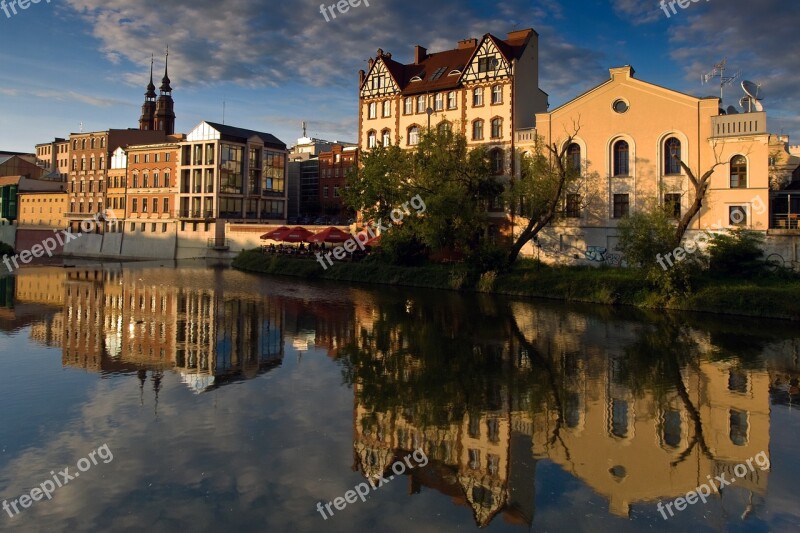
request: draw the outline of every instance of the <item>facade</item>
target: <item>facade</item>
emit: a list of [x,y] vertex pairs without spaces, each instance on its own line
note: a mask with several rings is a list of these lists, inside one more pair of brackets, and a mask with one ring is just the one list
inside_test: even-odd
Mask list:
[[32,179],[25,176],[6,176],[0,178],[0,219],[12,223],[16,223],[20,215],[20,196],[25,193],[46,192],[63,192],[63,184],[55,182],[39,179]]
[[336,144],[331,147],[330,151],[319,153],[319,203],[323,212],[327,215],[343,215],[343,208],[342,194],[345,189],[347,173],[352,169],[358,167],[358,147]]
[[329,151],[337,142],[313,138],[303,137],[298,139],[296,145],[289,150],[289,203],[291,207],[288,213],[288,217],[301,217],[316,216],[321,213],[320,190],[319,155],[324,152]]
[[[689,230],[743,227],[765,231],[769,228],[770,143],[765,112],[722,115],[717,97],[697,98],[636,79],[632,67],[610,68],[610,79],[554,110],[536,115],[536,128],[516,131],[517,147],[523,152],[533,152],[537,139],[562,146],[568,136],[579,127],[568,150],[568,157],[580,166],[583,177],[578,190],[568,191],[561,219],[540,233],[539,242],[544,261],[581,259],[592,249],[614,250],[618,244],[617,225],[621,217],[647,208],[655,202],[671,206],[677,219],[689,207],[694,198],[694,189],[679,161],[685,163],[697,177],[714,169],[702,208]],[[530,242],[522,253],[536,254]]]
[[485,146],[495,151],[497,175],[507,175],[511,169],[515,130],[534,126],[534,113],[547,111],[547,94],[538,88],[538,34],[532,29],[509,32],[505,40],[488,33],[480,39],[461,40],[456,49],[430,54],[424,47],[416,46],[413,64],[403,64],[392,59],[392,55],[379,49],[375,58],[370,60],[368,72],[360,71],[359,132],[358,144],[361,150],[367,150],[380,144],[410,148],[416,144],[423,129],[431,127],[447,127],[463,133],[471,146]]
[[283,221],[286,217],[287,189],[286,145],[271,134],[204,121],[190,132],[181,146],[179,173],[178,216],[182,221],[196,223],[200,221],[270,222]]
[[157,143],[165,141],[165,133],[161,131],[148,131],[112,129],[99,132],[76,133],[70,134],[70,165],[68,187],[70,205],[68,215],[70,227],[77,231],[81,222],[105,213],[108,204],[106,192],[106,186],[108,175],[108,165],[112,155],[117,148],[131,145]]
[[36,164],[46,171],[47,174],[58,178],[62,181],[66,181],[69,169],[69,142],[62,138],[55,138],[53,142],[36,144]]
[[125,218],[128,232],[174,233],[174,225],[178,187],[177,183],[179,159],[181,151],[179,142],[176,137],[175,142],[146,145],[129,146],[126,151],[127,169],[125,204]]
[[112,152],[110,167],[107,176],[106,190],[107,196],[107,210],[112,211],[117,221],[113,221],[109,222],[105,230],[114,233],[120,232],[124,229],[120,221],[124,221],[127,215],[126,208],[127,173],[128,165],[128,159],[126,150],[122,147],[119,147]]
[[28,228],[35,229],[63,229],[67,228],[66,216],[68,205],[68,194],[62,190],[60,191],[32,191],[19,193],[19,210],[18,225],[20,229]]

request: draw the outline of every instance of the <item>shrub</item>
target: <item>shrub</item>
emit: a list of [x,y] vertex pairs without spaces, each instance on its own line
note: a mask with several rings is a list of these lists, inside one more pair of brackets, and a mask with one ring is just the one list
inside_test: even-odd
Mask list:
[[728,275],[734,277],[749,277],[766,271],[766,265],[762,259],[764,255],[763,249],[764,237],[762,233],[747,229],[736,228],[726,233],[717,234],[713,236],[708,248],[710,259],[710,267],[713,272]]
[[3,242],[0,242],[0,258],[4,255],[10,255],[8,256],[14,255],[15,251],[14,251],[13,247]]

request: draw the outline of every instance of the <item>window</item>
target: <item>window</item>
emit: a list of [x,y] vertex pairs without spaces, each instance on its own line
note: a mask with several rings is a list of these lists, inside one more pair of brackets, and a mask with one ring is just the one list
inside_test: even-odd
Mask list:
[[483,120],[476,120],[473,124],[472,139],[475,140],[483,140]]
[[494,149],[491,154],[491,166],[493,174],[498,175],[502,174],[504,169],[504,152],[500,149]]
[[502,137],[502,119],[498,118],[494,118],[491,122],[491,137],[495,139]]
[[746,412],[733,409],[729,410],[730,428],[729,438],[734,445],[739,446],[743,446],[747,444],[748,440],[748,428],[749,430],[748,416]]
[[569,193],[566,195],[565,218],[580,218],[581,215],[580,210],[580,195],[576,193]]
[[338,198],[340,196],[339,193],[339,188],[338,186],[334,186],[333,192],[333,196],[334,198]]
[[144,154],[144,163],[149,163],[150,161],[150,154]]
[[411,97],[407,97],[404,101],[404,114],[409,115],[413,113],[413,98]]
[[138,188],[138,175],[133,175],[132,184],[132,188]]
[[457,105],[457,98],[456,94],[458,94],[454,91],[450,91],[449,93],[448,91],[448,109],[456,109]]
[[388,100],[383,102],[382,107],[382,116],[385,117],[390,117],[391,115],[391,102],[392,101]]
[[664,172],[668,175],[675,175],[682,174],[682,169],[680,164],[681,160],[681,144],[679,140],[673,137],[671,137],[665,141],[664,150]]
[[377,103],[373,102],[368,104],[368,118],[371,119],[375,119],[377,116]]
[[138,199],[134,198],[133,200],[132,198],[132,203],[131,212],[133,213],[137,213],[138,211]]
[[81,160],[80,169],[81,171],[85,171],[86,169],[86,161],[85,157],[82,157]]
[[324,186],[323,189],[323,194],[325,198],[328,198],[329,194],[328,195],[329,189],[329,187],[328,186]]
[[671,448],[676,448],[680,445],[682,432],[681,429],[681,421],[680,412],[676,410],[669,410],[664,413],[662,433],[664,443]]
[[491,104],[502,104],[502,85],[495,85],[492,87]]
[[452,130],[452,126],[450,122],[446,121],[442,121],[438,126],[439,131],[442,132],[449,132]]
[[168,152],[166,153],[165,154],[165,162],[170,162],[171,160],[171,154],[172,153]]
[[105,162],[104,157],[101,156],[99,159],[99,168],[100,170],[104,170],[105,168]]
[[100,138],[100,147],[103,148],[105,147],[105,138],[103,137],[104,138]]
[[408,131],[408,145],[417,145],[419,142],[419,126],[411,126]]
[[567,163],[570,169],[576,171],[580,173],[582,166],[582,162],[581,147],[576,143],[571,143],[567,150]]
[[734,226],[747,226],[747,215],[746,206],[729,206],[729,225]]
[[732,158],[730,162],[730,188],[747,188],[747,161],[745,157],[740,155],[737,155]]
[[157,172],[155,172],[153,176],[153,187],[155,188],[159,188],[160,186],[160,180],[159,173]]
[[164,175],[164,187],[170,187],[170,174],[168,170]]
[[629,108],[628,103],[623,100],[619,99],[621,100],[616,100],[613,104],[613,110],[617,113],[621,114],[626,112]]
[[[163,201],[163,208],[162,212],[164,213],[168,213],[169,211],[169,200],[168,198],[164,198]],[[165,226],[166,229],[166,223],[164,226]],[[167,229],[163,230],[166,231],[166,230]]]
[[149,186],[149,175],[145,173],[143,176],[142,184],[143,188],[148,188]]
[[664,195],[664,205],[667,212],[676,219],[680,219],[681,215],[681,193],[669,193]]
[[390,137],[390,130],[386,129],[382,131],[382,144],[385,148],[386,147],[390,146],[391,142]]
[[375,131],[373,130],[372,130],[368,132],[368,148],[375,148],[377,143],[376,140],[377,136]]
[[485,72],[489,72],[497,70],[499,66],[499,60],[494,56],[479,58],[478,71],[481,73]]
[[613,173],[614,176],[626,176],[630,175],[629,164],[629,146],[627,142],[621,139],[614,144],[613,153],[614,151],[613,160],[614,164]]
[[152,201],[152,212],[154,213],[158,213],[158,200],[157,198],[153,198]]
[[147,199],[142,199],[142,213],[147,213],[148,211],[148,204]]
[[434,98],[434,111],[442,111],[444,106],[444,94],[442,93],[437,93]]
[[482,106],[483,104],[483,88],[478,87],[480,88],[475,88],[473,91],[473,106]]
[[613,436],[620,438],[625,438],[628,434],[628,404],[625,400],[613,399],[611,407],[611,426],[610,431]]
[[613,218],[621,218],[627,216],[629,213],[629,194],[614,194],[613,201]]
[[426,99],[424,95],[421,95],[417,97],[416,113],[425,113],[426,109],[426,103],[425,101]]

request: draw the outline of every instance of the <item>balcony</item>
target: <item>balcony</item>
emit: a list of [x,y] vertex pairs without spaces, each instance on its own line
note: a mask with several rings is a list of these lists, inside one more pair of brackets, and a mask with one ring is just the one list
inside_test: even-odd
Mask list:
[[180,210],[175,213],[176,218],[181,219],[185,219],[208,220],[214,218],[213,211],[207,210]]
[[755,112],[753,113],[747,113],[727,115],[721,115],[712,117],[712,138],[720,138],[767,134],[767,119],[766,112]]

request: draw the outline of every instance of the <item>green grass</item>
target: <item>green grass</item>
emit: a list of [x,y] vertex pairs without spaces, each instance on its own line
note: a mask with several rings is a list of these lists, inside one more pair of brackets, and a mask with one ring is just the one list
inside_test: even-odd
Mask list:
[[384,264],[371,257],[359,263],[338,262],[326,270],[315,260],[265,255],[256,250],[248,250],[241,253],[233,262],[234,267],[241,270],[270,275],[290,276],[316,280],[327,280],[483,292],[612,305],[628,305],[642,308],[683,310],[800,320],[800,278],[789,276],[764,277],[751,280],[719,279],[708,275],[699,281],[697,290],[691,295],[677,299],[667,300],[632,269],[603,267],[547,266],[530,259],[521,259],[507,273],[488,273],[478,276],[463,264],[448,265],[434,264],[418,267],[403,267]]

